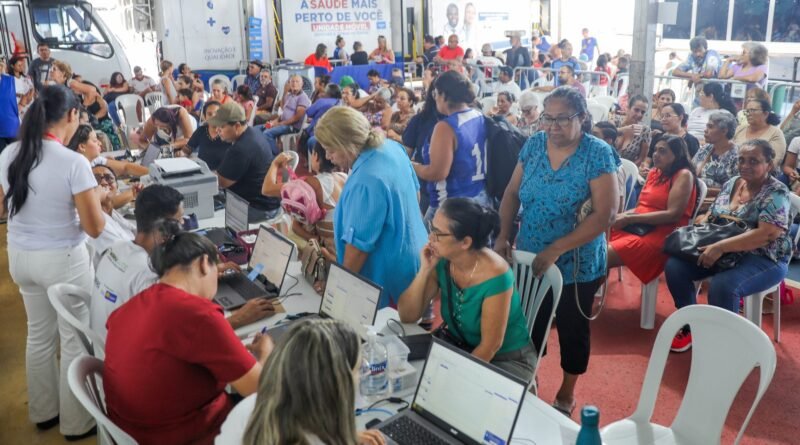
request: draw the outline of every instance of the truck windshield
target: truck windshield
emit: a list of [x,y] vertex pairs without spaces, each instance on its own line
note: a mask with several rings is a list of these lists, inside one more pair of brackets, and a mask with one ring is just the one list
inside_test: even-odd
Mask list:
[[54,48],[65,49],[85,52],[105,58],[110,58],[113,54],[113,49],[105,36],[97,25],[90,22],[94,19],[89,12],[79,5],[73,4],[32,4],[31,8],[37,40],[46,41]]

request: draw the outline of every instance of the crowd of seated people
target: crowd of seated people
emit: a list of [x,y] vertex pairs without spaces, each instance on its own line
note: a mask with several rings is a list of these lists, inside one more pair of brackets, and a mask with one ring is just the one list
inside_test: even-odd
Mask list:
[[[220,188],[229,190],[248,201],[250,221],[268,221],[287,213],[293,239],[321,246],[322,256],[383,286],[379,307],[396,307],[402,322],[430,322],[437,314],[468,352],[525,380],[533,380],[538,352],[545,349],[545,321],[555,312],[562,374],[552,407],[571,417],[576,405],[576,385],[590,363],[591,330],[588,315],[610,268],[625,266],[645,284],[664,272],[676,308],[696,303],[696,281],[710,279],[709,303],[736,312],[741,298],[782,282],[791,256],[789,187],[800,182],[800,137],[786,143],[771,103],[758,95],[758,78],[738,79],[754,84],[741,107],[747,122],[737,126],[737,106],[714,79],[732,70],[760,73],[761,47],[748,45],[736,64],[716,62],[705,41],[692,40],[692,57],[674,71],[700,83],[695,107],[675,102],[675,92],[664,89],[654,96],[649,118],[650,95],[626,94],[619,98],[621,114],[593,123],[582,76],[587,62],[574,58],[568,40],[549,47],[555,86],[531,87],[513,67],[527,68],[517,39],[508,56],[519,63],[500,67],[493,91],[497,108],[481,111],[470,66],[496,57],[490,49],[471,59],[453,34],[445,47],[426,37],[424,61],[448,68],[426,67],[424,91],[405,88],[402,72],[383,80],[376,69],[365,86],[344,75],[336,84],[326,75],[317,76],[313,98],[305,94],[302,76],[292,75],[280,91],[263,63],[249,63],[245,82],[231,93],[223,80],[211,84],[208,98],[201,83],[183,63],[175,77],[172,63],[163,61],[157,81],[136,70],[130,79],[116,72],[104,92],[74,76],[68,64],[50,59],[49,82],[36,91],[18,60],[8,66],[23,94],[15,98],[22,120],[17,139],[0,154],[0,192],[7,210],[10,275],[23,296],[29,328],[26,361],[31,421],[43,430],[57,425],[69,439],[93,434],[94,422],[69,391],[55,364],[64,369],[82,350],[75,338],[60,330],[45,290],[54,283],[74,283],[91,293],[88,314],[91,328],[106,337],[104,388],[109,417],[140,443],[209,443],[213,440],[249,443],[303,437],[325,442],[384,443],[379,433],[356,431],[352,413],[361,350],[356,334],[338,322],[315,320],[298,323],[274,349],[270,337],[259,335],[245,347],[232,330],[272,315],[277,308],[264,299],[253,299],[226,319],[213,299],[221,273],[235,265],[221,263],[217,248],[203,237],[182,231],[183,195],[163,185],[121,187],[121,178],[144,176],[147,167],[103,156],[99,135],[106,134],[114,147],[130,139],[133,148],[168,146],[176,156],[198,157],[215,173]],[[529,332],[509,262],[512,248],[537,254],[531,270],[538,276],[554,265],[565,282],[557,308],[547,296]],[[688,225],[699,208],[698,223],[735,218],[751,230],[705,248],[698,265],[662,253],[665,238],[677,228]],[[527,138],[501,201],[487,194],[488,115],[506,121]],[[161,90],[169,101],[153,111],[139,132],[115,141],[107,133],[108,103],[123,93],[145,94]],[[395,56],[382,36],[375,51],[346,53],[344,38],[337,37],[333,59],[393,64]],[[636,164],[642,181],[627,210],[622,205],[629,194],[621,172],[622,157]],[[625,70],[625,53],[616,58],[603,56],[601,71],[613,78]],[[299,406],[294,399],[305,392],[330,396],[335,403]],[[676,333],[672,350],[683,351],[691,346],[691,332],[685,327]],[[737,266],[723,272],[713,266],[724,254],[739,253]],[[325,408],[327,417],[340,416],[334,431],[307,413]],[[329,67],[326,44],[319,44],[310,65]],[[309,198],[300,212],[288,202],[297,193]],[[80,107],[98,120],[94,126],[80,124]],[[325,375],[313,389],[298,375]],[[698,202],[699,180],[708,187],[706,202]],[[235,409],[226,385],[244,398]],[[119,211],[132,203],[135,225]],[[295,167],[294,150],[309,168]],[[54,193],[30,193],[44,186]],[[593,211],[579,214],[587,202]],[[790,124],[800,105],[785,120]],[[319,293],[324,283],[311,283]]]

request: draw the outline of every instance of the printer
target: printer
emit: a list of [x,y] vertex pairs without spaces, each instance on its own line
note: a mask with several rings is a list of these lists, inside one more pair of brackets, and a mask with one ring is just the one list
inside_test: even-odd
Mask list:
[[218,179],[215,173],[211,171],[205,162],[199,159],[181,158],[164,158],[154,160],[149,167],[149,182],[169,186],[174,188],[181,192],[184,198],[183,204],[185,215],[195,214],[198,219],[212,218],[214,214],[214,203],[213,198],[218,192]]

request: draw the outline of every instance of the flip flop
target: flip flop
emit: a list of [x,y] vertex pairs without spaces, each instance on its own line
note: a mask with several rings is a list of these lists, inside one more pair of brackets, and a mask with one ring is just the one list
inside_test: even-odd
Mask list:
[[571,418],[574,410],[577,404],[574,399],[571,404],[568,405],[556,399],[551,406],[558,411],[568,417]]

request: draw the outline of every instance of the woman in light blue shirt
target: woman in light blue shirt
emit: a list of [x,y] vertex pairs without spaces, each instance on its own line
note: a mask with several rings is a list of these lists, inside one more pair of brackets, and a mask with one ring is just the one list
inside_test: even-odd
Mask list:
[[[589,316],[595,293],[606,275],[606,244],[604,234],[613,222],[618,204],[618,195],[616,174],[620,161],[614,149],[590,134],[591,122],[584,97],[571,87],[559,87],[544,100],[544,111],[540,118],[540,132],[531,137],[524,146],[500,207],[501,227],[495,246],[499,253],[509,256],[512,227],[521,203],[523,208],[519,234],[516,240],[516,249],[532,252],[537,255],[533,265],[533,273],[539,277],[554,263],[563,275],[564,286],[556,312],[556,325],[559,336],[563,381],[552,406],[570,416],[575,406],[574,389],[579,375],[587,371],[590,348]],[[546,297],[537,315],[532,334],[534,343],[539,351],[553,302]],[[579,222],[578,213],[587,199],[591,200],[592,212]]]
[[419,253],[428,240],[420,213],[417,200],[419,184],[404,148],[396,142],[384,139],[381,133],[373,130],[364,115],[352,108],[339,106],[330,109],[317,121],[315,135],[326,150],[326,157],[339,167],[351,172],[342,192],[334,214],[334,230],[338,261],[349,270],[359,273],[384,287],[379,307],[396,304],[399,297],[411,282],[420,266]]

